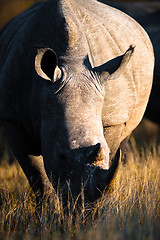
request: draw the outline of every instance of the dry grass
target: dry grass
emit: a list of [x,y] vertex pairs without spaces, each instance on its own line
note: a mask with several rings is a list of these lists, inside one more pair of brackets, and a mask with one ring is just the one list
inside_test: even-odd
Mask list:
[[57,203],[49,204],[45,200],[42,210],[42,214],[39,218],[35,216],[35,201],[27,182],[18,164],[10,166],[5,163],[1,164],[0,171],[0,239],[52,239],[56,240],[65,239],[83,239],[87,240],[94,239],[100,240],[107,239],[118,240],[125,239],[156,240],[160,239],[160,147],[154,147],[157,145],[153,144],[151,146],[147,146],[147,150],[143,150],[140,155],[136,150],[134,157],[130,154],[130,159],[126,165],[120,164],[117,175],[108,194],[104,196],[93,206],[82,206],[78,211],[68,202],[68,214],[65,213],[61,204]]

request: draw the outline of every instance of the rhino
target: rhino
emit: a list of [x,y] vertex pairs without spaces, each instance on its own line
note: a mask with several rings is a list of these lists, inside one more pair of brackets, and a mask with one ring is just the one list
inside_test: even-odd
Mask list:
[[51,194],[60,187],[63,201],[66,202],[68,197],[68,191],[72,192],[73,200],[78,198],[83,183],[85,202],[92,202],[99,198],[108,187],[115,175],[121,156],[121,152],[125,147],[128,137],[142,119],[149,97],[152,85],[154,62],[154,56],[151,42],[148,36],[141,26],[127,15],[111,7],[93,0],[84,1],[80,0],[49,0],[35,5],[21,14],[10,22],[1,32],[0,40],[0,119],[4,124],[7,137],[14,153],[28,180],[30,185],[37,196],[41,199],[45,193]]

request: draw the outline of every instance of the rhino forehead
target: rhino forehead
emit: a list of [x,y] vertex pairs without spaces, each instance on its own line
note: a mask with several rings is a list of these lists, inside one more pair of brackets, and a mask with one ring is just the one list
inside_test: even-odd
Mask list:
[[67,111],[70,113],[73,109],[74,114],[81,112],[81,113],[84,118],[84,112],[90,111],[88,113],[88,114],[94,110],[94,109],[98,109],[96,110],[101,113],[101,110],[104,98],[104,88],[96,78],[92,77],[89,71],[85,71],[85,75],[84,73],[83,72],[79,74],[74,74],[74,73],[69,77],[68,78],[65,84],[64,83],[63,91],[59,93],[59,99],[65,106],[65,111],[69,110]]

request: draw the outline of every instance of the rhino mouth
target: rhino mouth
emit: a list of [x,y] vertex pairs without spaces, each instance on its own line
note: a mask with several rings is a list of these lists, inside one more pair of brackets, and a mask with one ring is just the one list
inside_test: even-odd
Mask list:
[[102,159],[101,150],[100,144],[99,143],[95,145],[87,148],[88,149],[83,149],[83,156],[85,157],[85,161],[66,161],[66,164],[64,164],[65,159],[63,155],[63,164],[58,168],[62,170],[57,175],[58,177],[56,183],[56,187],[60,187],[63,198],[63,202],[66,202],[68,195],[68,191],[70,191],[73,198],[75,199],[80,195],[82,185],[83,183],[85,202],[92,202],[98,199],[102,194],[108,187],[115,175],[116,171],[118,167],[118,164],[121,158],[121,151],[119,147],[117,151],[111,165],[109,169],[104,169],[100,167]]

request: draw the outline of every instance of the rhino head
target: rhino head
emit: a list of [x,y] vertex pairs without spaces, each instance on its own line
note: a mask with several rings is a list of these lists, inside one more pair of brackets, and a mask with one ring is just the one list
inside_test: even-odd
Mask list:
[[[61,186],[63,198],[66,199],[68,195],[68,187],[76,199],[81,190],[82,183],[83,183],[86,201],[93,201],[97,199],[107,187],[113,178],[116,171],[121,154],[118,145],[116,153],[113,159],[109,159],[111,150],[104,136],[102,120],[102,111],[106,94],[105,87],[108,81],[115,81],[123,72],[132,55],[134,48],[131,46],[124,54],[109,61],[100,66],[93,67],[89,60],[88,55],[84,58],[80,56],[74,59],[70,56],[60,57],[58,58],[55,52],[50,48],[39,48],[35,60],[35,69],[38,75],[42,78],[41,81],[45,82],[45,90],[41,101],[43,106],[41,129],[41,138],[42,154],[44,158],[44,164],[47,175],[55,187]],[[109,167],[110,160],[113,160],[111,166]]]

